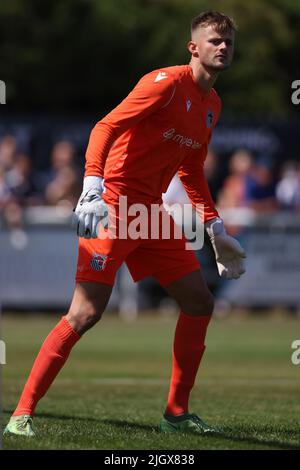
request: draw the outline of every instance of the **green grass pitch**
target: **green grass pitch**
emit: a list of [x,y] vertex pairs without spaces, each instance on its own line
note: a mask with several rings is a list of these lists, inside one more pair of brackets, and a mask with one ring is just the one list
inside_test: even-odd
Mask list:
[[[190,411],[198,413],[203,419],[224,429],[226,433],[223,437],[206,437],[186,435],[161,435],[157,427],[166,401],[171,362],[171,348],[176,318],[145,315],[130,324],[123,321],[108,312],[97,326],[88,332],[74,348],[67,364],[37,408],[34,422],[37,437],[32,439],[6,437],[2,440],[4,449],[112,449],[116,450],[153,449],[169,450],[224,449],[300,449],[300,365],[293,365],[291,361],[291,343],[300,337],[299,320],[290,318],[250,317],[231,317],[224,320],[214,319],[210,326],[206,341],[207,347],[192,395]],[[2,385],[3,413],[2,426],[6,423],[15,406],[34,358],[44,337],[56,323],[58,318],[53,316],[20,316],[4,315],[2,322],[2,339],[6,342],[7,354],[7,364],[2,367]]]

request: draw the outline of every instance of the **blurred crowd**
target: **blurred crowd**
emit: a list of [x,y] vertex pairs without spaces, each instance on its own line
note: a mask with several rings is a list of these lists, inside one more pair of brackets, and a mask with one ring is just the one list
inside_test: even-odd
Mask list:
[[6,135],[0,139],[0,215],[6,225],[12,228],[16,228],[22,226],[23,218],[23,210],[29,207],[38,206],[59,206],[73,209],[76,204],[82,188],[82,178],[83,170],[77,162],[76,148],[70,141],[60,141],[55,143],[51,151],[49,167],[45,170],[37,169],[33,163],[32,156],[22,151],[18,146],[17,140],[12,135]]
[[[83,157],[79,158],[76,148],[72,142],[65,140],[56,142],[51,149],[48,168],[42,170],[34,165],[32,156],[19,148],[16,138],[11,135],[5,135],[0,140],[0,216],[6,225],[12,228],[22,225],[23,209],[34,206],[58,206],[73,209],[81,192],[83,172]],[[300,211],[300,163],[296,161],[286,161],[280,167],[267,155],[256,155],[245,149],[240,149],[225,159],[210,148],[205,163],[205,171],[212,195],[219,209],[238,208],[246,207],[261,213],[269,213],[280,210]],[[187,197],[177,177],[171,183],[167,196],[168,204],[179,202],[188,202]]]
[[[204,169],[211,193],[218,209],[248,208],[258,213],[270,213],[281,210],[300,211],[300,162],[292,160],[285,162],[279,166],[269,155],[255,155],[247,149],[239,149],[227,158],[224,166],[224,158],[213,150],[209,149],[205,163]],[[176,177],[171,184],[167,193],[166,201],[169,205],[177,202],[188,203],[188,198],[180,183],[179,178]]]

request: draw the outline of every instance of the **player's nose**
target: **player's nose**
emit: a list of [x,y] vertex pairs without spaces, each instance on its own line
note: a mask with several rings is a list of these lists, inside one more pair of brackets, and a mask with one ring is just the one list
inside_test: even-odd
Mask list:
[[227,49],[228,47],[226,42],[224,41],[220,44],[219,49],[221,51],[223,51]]

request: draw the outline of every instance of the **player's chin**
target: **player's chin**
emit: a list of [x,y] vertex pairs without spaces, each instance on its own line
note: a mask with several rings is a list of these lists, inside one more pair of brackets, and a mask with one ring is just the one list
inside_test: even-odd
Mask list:
[[219,63],[214,63],[212,67],[215,71],[222,71],[228,69],[230,67],[230,63],[228,62],[217,62]]

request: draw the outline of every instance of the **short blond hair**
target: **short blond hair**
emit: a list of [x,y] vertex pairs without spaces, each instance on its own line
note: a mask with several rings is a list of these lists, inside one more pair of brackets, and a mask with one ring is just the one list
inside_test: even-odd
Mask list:
[[191,35],[199,26],[203,27],[210,26],[214,26],[216,30],[220,33],[224,33],[230,31],[237,31],[237,26],[232,18],[219,12],[215,11],[206,11],[201,13],[196,17],[192,19],[191,24]]

